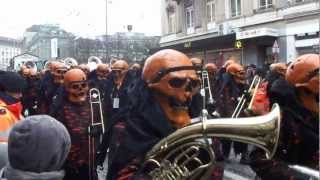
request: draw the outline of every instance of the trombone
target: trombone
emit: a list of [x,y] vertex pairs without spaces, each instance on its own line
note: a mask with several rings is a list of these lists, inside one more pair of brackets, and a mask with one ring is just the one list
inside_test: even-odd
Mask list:
[[[91,114],[91,123],[89,128],[88,126],[89,136],[89,161],[89,180],[94,180],[95,178],[94,174],[95,172],[94,168],[95,164],[94,159],[95,161],[95,150],[96,146],[95,143],[95,139],[90,135],[91,133],[91,128],[94,127],[98,126],[102,126],[102,132],[104,135],[105,129],[103,116],[102,109],[102,105],[100,93],[99,89],[93,88],[89,91],[90,104]],[[94,106],[95,104],[99,106],[99,112],[100,122],[94,122],[95,116]]]
[[[209,95],[208,104],[213,104],[214,102],[213,96],[212,96],[210,80],[209,78],[208,71],[204,70],[202,70],[201,75],[202,84],[202,88],[201,88],[203,92],[202,93],[204,97],[204,101],[205,100],[206,94],[206,90],[207,90]],[[205,104],[205,101],[204,102]]]
[[[256,93],[261,82],[261,78],[257,75],[255,75],[254,79],[252,81],[250,86],[248,90],[244,91],[244,92],[241,97],[231,117],[234,118],[238,118],[239,115],[242,111],[245,104],[248,100],[247,98],[250,93],[252,93],[250,102],[249,103],[248,109],[251,109],[252,107],[253,101],[255,97]],[[253,93],[252,91],[253,89]]]

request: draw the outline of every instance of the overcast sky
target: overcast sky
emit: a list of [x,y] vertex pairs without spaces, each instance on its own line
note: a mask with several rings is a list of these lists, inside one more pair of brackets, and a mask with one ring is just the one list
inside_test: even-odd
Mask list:
[[[1,0],[0,13],[0,36],[5,36],[15,38],[22,38],[24,30],[34,24],[60,24],[61,27],[68,31],[80,36],[91,37],[98,35],[105,34],[106,4],[106,0]],[[129,24],[133,24],[133,32],[143,32],[149,35],[160,35],[161,30],[160,15],[160,0],[108,0],[108,33],[111,34],[118,31],[127,31],[125,27]]]

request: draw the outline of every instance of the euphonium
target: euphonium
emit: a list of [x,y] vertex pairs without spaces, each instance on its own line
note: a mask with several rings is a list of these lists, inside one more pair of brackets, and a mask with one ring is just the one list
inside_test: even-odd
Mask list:
[[275,104],[272,111],[266,115],[257,117],[241,118],[235,121],[233,118],[219,119],[202,119],[202,122],[195,123],[180,129],[171,134],[157,144],[147,153],[145,162],[143,167],[153,179],[204,179],[208,177],[215,163],[215,158],[213,150],[210,147],[207,140],[209,138],[215,137],[252,144],[266,151],[267,158],[271,158],[276,151],[280,128],[280,110],[279,105]]

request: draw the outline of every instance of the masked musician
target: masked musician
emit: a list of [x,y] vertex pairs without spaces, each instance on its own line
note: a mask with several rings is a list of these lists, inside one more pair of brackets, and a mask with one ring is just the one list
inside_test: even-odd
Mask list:
[[108,175],[107,179],[143,179],[147,177],[141,169],[140,169],[145,156],[152,146],[165,137],[176,130],[189,124],[191,120],[188,107],[193,96],[199,90],[200,82],[193,65],[188,57],[182,53],[174,50],[163,50],[156,53],[147,59],[142,74],[142,80],[136,82],[129,90],[129,106],[125,109],[116,115],[109,138],[110,143],[105,146],[104,149],[109,147],[110,151],[109,156]]
[[[238,97],[239,99],[247,88],[246,80],[246,76],[244,67],[242,65],[235,63],[231,63],[233,64],[228,65],[226,71],[230,77],[230,78],[221,91],[221,95],[219,99],[218,98],[219,102],[218,104],[223,104],[223,106],[218,106],[217,109],[221,117],[231,117],[233,113],[236,108],[238,101]],[[234,142],[234,150],[236,155],[242,154],[242,162],[246,162],[244,158],[247,158],[247,145],[242,143],[236,142]],[[229,141],[222,140],[222,147],[225,158],[227,159],[229,156],[231,146],[231,142]]]
[[89,84],[91,88],[96,88],[101,92],[102,100],[104,97],[104,92],[106,91],[107,85],[110,80],[108,79],[110,79],[109,74],[110,76],[110,68],[108,64],[98,64],[96,69],[94,71],[90,72],[88,77],[89,81]]
[[0,169],[4,166],[7,160],[7,154],[4,152],[7,152],[7,145],[9,133],[11,129],[22,117],[22,105],[20,101],[22,96],[22,92],[25,87],[25,81],[18,73],[10,72],[0,71],[0,152],[1,150],[0,157]]
[[129,66],[127,62],[123,60],[117,60],[113,65],[112,63],[110,80],[106,86],[106,89],[104,94],[105,114],[107,118],[108,119],[112,119],[112,118],[119,110],[121,108],[127,105],[128,96],[127,94],[127,90],[131,82],[132,78],[128,72]]
[[[65,166],[66,174],[65,179],[69,180],[70,179],[89,180],[89,139],[88,128],[91,123],[91,113],[90,104],[87,96],[88,96],[89,85],[85,74],[82,70],[78,69],[72,69],[67,71],[64,77],[64,82],[63,84],[65,93],[63,96],[62,102],[58,102],[59,106],[55,106],[57,109],[50,111],[56,113],[50,114],[65,125],[71,137],[71,149]],[[98,118],[93,121],[98,121]]]
[[307,54],[299,57],[288,67],[285,75],[285,79],[280,78],[273,83],[270,89],[270,96],[272,96],[280,106],[282,111],[282,119],[281,123],[280,136],[276,153],[273,159],[269,160],[266,159],[264,154],[258,150],[255,150],[251,155],[252,162],[251,167],[261,179],[276,180],[280,179],[286,180],[309,179],[308,175],[288,167],[288,165],[299,165],[308,167],[318,171],[319,167],[319,77],[320,59],[319,55],[313,54]]
[[27,87],[23,93],[22,102],[24,110],[22,111],[26,114],[24,115],[36,115],[38,112],[38,98],[39,86],[40,80],[39,75],[36,70],[37,69],[30,69],[30,75],[25,78],[27,83]]
[[39,101],[39,113],[46,114],[50,113],[49,112],[49,108],[52,103],[53,99],[62,91],[62,87],[63,83],[64,75],[68,69],[67,68],[65,64],[61,62],[52,62],[51,66],[51,70],[50,74],[48,74],[47,78],[43,78],[43,79],[40,84]]

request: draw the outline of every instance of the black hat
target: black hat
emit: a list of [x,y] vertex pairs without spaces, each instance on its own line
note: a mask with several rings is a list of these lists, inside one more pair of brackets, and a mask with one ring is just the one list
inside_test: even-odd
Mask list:
[[55,171],[61,170],[61,168],[65,161],[69,152],[71,144],[70,136],[67,130],[64,125],[59,122],[55,119],[49,116],[45,115],[38,115],[36,116],[30,116],[21,121],[14,126],[11,131],[9,136],[8,145],[8,150],[9,162],[12,168],[17,169],[23,171],[35,172],[37,173]]
[[23,77],[19,75],[20,74],[13,72],[3,71],[1,72],[0,73],[0,90],[4,90],[10,92],[22,92],[25,87],[26,87],[26,83]]

